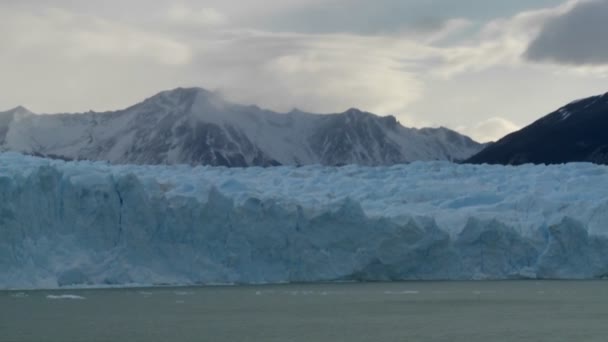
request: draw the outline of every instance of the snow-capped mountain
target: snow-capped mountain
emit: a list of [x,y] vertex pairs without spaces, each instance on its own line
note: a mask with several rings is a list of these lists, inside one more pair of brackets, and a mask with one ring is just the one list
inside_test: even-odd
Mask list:
[[543,164],[556,164],[572,162],[591,162],[601,164],[608,164],[608,93],[575,101],[542,118],[521,130],[511,134],[498,141],[471,158],[467,162],[476,163],[503,164],[511,164],[516,165],[528,163]]
[[349,164],[372,165],[388,165],[423,160],[463,160],[480,151],[482,146],[469,138],[447,129],[412,129],[401,126],[393,116],[381,117],[354,109],[339,114],[317,115],[295,110],[289,113],[277,113],[254,106],[244,106],[228,102],[218,95],[199,88],[180,88],[163,92],[125,110],[103,113],[36,115],[21,107],[0,114],[0,149],[56,158],[86,160],[104,160],[112,163],[159,164],[175,164],[239,166],[303,165],[312,164],[335,165]]

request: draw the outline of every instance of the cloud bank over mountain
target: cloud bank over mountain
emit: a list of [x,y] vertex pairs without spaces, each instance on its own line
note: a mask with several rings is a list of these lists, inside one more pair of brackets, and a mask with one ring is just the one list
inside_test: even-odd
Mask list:
[[[180,86],[201,86],[218,91],[236,102],[258,104],[278,111],[287,111],[294,107],[313,112],[337,112],[356,107],[382,114],[393,114],[406,125],[421,126],[473,127],[492,118],[509,121],[521,127],[569,99],[606,91],[604,77],[608,75],[602,43],[586,50],[585,42],[601,39],[606,2],[540,0],[490,4],[476,0],[455,3],[446,0],[378,1],[374,5],[361,1],[325,0],[253,1],[245,3],[234,1],[184,1],[178,4],[170,1],[111,0],[98,4],[71,1],[26,0],[3,2],[0,6],[0,70],[5,81],[0,86],[0,108],[8,109],[21,104],[37,112],[65,112],[119,109],[151,93]],[[489,134],[485,131],[473,138],[484,139]],[[576,42],[573,49],[567,50],[568,42]]]

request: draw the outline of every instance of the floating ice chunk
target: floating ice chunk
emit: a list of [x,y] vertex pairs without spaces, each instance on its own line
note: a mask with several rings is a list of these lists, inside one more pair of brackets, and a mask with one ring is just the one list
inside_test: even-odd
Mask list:
[[63,295],[47,295],[46,297],[47,299],[56,300],[82,300],[86,299],[85,297],[77,295],[65,294]]
[[16,298],[26,298],[30,296],[27,293],[23,292],[17,292],[19,293],[15,293],[11,295],[11,297]]
[[420,291],[416,290],[405,290],[401,291],[384,291],[384,294],[387,295],[416,295],[420,294]]
[[194,292],[190,291],[176,291],[173,293],[177,296],[190,296],[194,294]]

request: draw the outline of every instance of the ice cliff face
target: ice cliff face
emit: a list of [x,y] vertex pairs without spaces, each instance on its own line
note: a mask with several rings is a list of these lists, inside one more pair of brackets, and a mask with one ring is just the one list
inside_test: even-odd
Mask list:
[[14,154],[0,154],[0,288],[28,288],[93,285],[250,283],[343,280],[562,278],[600,278],[608,275],[608,186],[608,168],[589,164],[518,167],[459,165],[437,162],[388,167],[293,167],[233,169],[208,167],[112,166],[102,163],[53,161]]
[[394,117],[382,117],[352,109],[340,114],[318,115],[295,111],[283,114],[264,110],[254,106],[243,106],[227,102],[219,96],[199,88],[180,88],[158,94],[138,104],[124,110],[106,113],[35,115],[22,108],[0,113],[0,150],[21,152],[34,155],[73,160],[89,160],[108,161],[115,164],[175,164],[233,166],[309,165],[313,164],[334,165],[352,164],[367,165],[390,165],[422,160],[463,160],[480,151],[484,147],[465,136],[444,128],[418,130],[401,126]]

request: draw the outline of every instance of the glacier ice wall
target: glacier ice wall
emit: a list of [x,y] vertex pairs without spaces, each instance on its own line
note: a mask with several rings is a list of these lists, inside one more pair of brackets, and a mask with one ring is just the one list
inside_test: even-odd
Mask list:
[[348,280],[465,279],[506,279],[515,278],[576,279],[601,278],[608,275],[608,167],[585,164],[516,167],[461,165],[439,162],[373,168],[352,166],[333,168],[319,166],[234,169],[205,167],[113,166],[101,163],[53,161],[9,153],[0,155],[0,288],[51,288],[61,286],[164,284],[261,283]]

